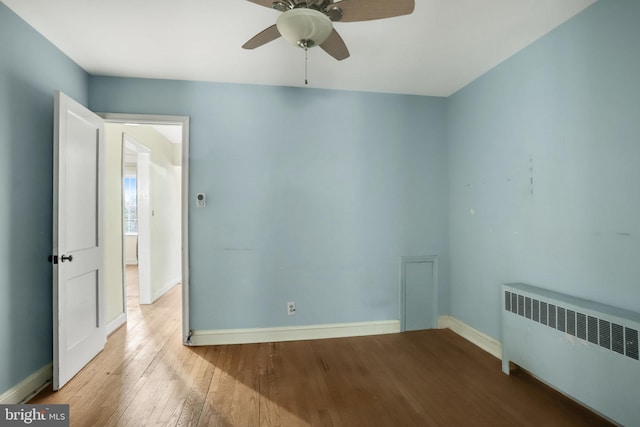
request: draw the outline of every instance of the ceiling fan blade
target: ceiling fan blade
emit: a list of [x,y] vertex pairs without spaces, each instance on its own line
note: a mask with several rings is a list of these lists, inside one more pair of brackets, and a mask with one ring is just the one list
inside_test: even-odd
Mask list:
[[242,48],[247,49],[254,49],[274,40],[281,36],[276,26],[277,25],[272,25],[261,32],[257,34],[243,45]]
[[322,49],[337,60],[342,60],[348,58],[350,54],[346,46],[344,41],[334,28],[332,32],[329,36],[320,46]]
[[247,0],[258,5],[264,6],[270,8],[270,9],[273,8],[273,0]]
[[415,0],[342,0],[333,4],[343,10],[343,15],[339,22],[350,22],[363,21],[387,18],[411,14],[415,9]]

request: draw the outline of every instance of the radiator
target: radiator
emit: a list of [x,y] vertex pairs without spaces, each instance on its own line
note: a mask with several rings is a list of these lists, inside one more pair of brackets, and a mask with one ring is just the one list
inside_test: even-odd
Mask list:
[[514,363],[557,390],[612,421],[625,426],[640,426],[640,373],[639,346],[640,314],[523,284],[502,285],[502,334],[503,346],[502,371],[509,375],[509,362]]

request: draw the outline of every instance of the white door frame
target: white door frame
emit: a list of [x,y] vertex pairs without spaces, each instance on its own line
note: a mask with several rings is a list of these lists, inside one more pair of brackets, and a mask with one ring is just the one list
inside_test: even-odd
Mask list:
[[189,116],[183,116],[157,115],[135,114],[107,113],[97,113],[104,119],[106,123],[153,125],[178,125],[182,126],[182,190],[181,236],[182,241],[182,336],[184,345],[188,345],[190,336],[189,311],[189,256],[188,233],[189,189]]
[[[123,154],[128,149],[136,153],[136,163],[137,200],[138,236],[137,234],[139,304],[153,304],[153,299],[151,285],[151,205],[152,207],[150,188],[150,158],[151,150],[130,135],[124,132],[122,137],[123,141]],[[124,301],[126,301],[126,260],[125,251],[123,251],[123,289]],[[122,155],[123,159],[126,164],[126,155]],[[126,238],[123,232],[123,245]]]

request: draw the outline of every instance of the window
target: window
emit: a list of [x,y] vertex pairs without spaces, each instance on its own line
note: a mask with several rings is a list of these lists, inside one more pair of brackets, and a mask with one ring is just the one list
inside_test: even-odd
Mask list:
[[124,230],[125,234],[137,234],[137,184],[136,176],[125,176],[124,181]]

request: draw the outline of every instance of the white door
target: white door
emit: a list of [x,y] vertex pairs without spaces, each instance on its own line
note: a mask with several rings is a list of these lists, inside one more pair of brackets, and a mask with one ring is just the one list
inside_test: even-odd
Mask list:
[[55,96],[54,123],[53,256],[53,306],[54,318],[53,389],[58,390],[66,383],[103,349],[106,341],[105,306],[103,283],[102,222],[103,200],[103,119],[59,91]]

